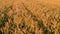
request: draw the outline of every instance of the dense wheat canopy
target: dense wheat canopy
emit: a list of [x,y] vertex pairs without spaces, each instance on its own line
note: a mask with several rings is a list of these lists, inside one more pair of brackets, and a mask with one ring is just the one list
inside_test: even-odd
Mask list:
[[0,0],[0,34],[60,34],[60,0]]

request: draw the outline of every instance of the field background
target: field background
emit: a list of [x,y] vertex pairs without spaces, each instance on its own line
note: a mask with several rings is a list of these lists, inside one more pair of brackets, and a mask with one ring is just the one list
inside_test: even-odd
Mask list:
[[0,0],[0,34],[60,34],[60,0]]

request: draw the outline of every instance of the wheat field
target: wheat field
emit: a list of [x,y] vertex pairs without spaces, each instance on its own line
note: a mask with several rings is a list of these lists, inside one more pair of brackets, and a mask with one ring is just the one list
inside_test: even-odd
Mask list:
[[0,0],[0,34],[60,34],[60,0]]

